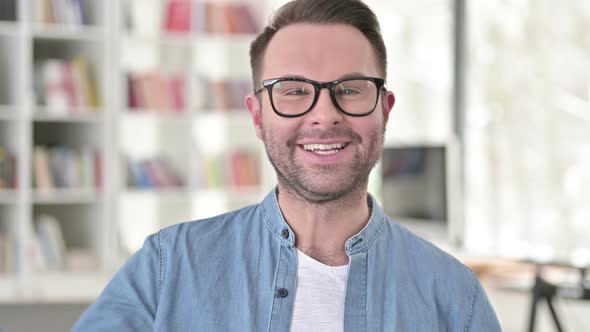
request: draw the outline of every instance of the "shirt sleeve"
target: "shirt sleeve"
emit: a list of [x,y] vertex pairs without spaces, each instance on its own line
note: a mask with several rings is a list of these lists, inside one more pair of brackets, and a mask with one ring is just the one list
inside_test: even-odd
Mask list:
[[475,276],[474,275],[475,282],[473,303],[471,309],[471,313],[469,317],[465,331],[474,332],[478,331],[495,332],[502,332],[501,328],[493,308],[483,288]]
[[147,237],[145,241],[143,247],[130,258],[111,280],[97,300],[82,315],[73,327],[72,332],[82,331],[86,332],[99,331],[152,331],[160,293],[162,257],[159,239],[159,233]]

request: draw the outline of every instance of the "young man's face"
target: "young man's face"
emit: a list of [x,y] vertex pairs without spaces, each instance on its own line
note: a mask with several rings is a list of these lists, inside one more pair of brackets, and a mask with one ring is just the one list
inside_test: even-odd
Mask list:
[[[263,89],[259,94],[260,101],[253,95],[246,96],[246,104],[252,116],[258,137],[264,142],[270,160],[276,169],[280,185],[296,192],[310,201],[317,202],[334,200],[348,193],[366,188],[369,173],[380,157],[383,145],[383,134],[394,99],[392,92],[381,93],[375,110],[367,116],[353,117],[340,112],[332,102],[328,89],[321,89],[317,103],[311,111],[301,116],[292,118],[282,117],[273,112],[267,89]],[[299,77],[322,82],[331,81],[350,76],[382,77],[370,43],[362,33],[351,26],[340,25],[295,24],[279,30],[268,45],[263,62],[261,80],[282,77]]]

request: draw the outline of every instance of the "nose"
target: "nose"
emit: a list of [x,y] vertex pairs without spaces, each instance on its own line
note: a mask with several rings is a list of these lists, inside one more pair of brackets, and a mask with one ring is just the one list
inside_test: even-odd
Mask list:
[[330,96],[330,91],[324,88],[320,89],[318,99],[316,104],[312,110],[307,114],[309,123],[313,126],[331,126],[340,124],[342,122],[344,114],[338,110],[336,106],[333,102]]

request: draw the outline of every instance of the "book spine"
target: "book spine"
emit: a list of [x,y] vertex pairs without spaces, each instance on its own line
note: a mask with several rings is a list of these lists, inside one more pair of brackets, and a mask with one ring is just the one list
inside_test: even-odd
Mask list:
[[170,91],[172,102],[173,108],[176,112],[181,113],[184,111],[186,103],[185,102],[185,80],[182,75],[178,75],[173,77],[169,80]]
[[6,261],[6,254],[7,250],[6,250],[8,238],[6,234],[1,232],[0,233],[0,274],[2,274],[8,272],[7,270]]
[[92,172],[94,175],[94,188],[97,190],[102,190],[104,185],[103,158],[102,152],[99,150],[97,150],[93,152],[93,168]]
[[34,173],[34,183],[38,189],[45,192],[50,191],[54,188],[54,184],[51,175],[48,152],[46,148],[42,146],[35,146],[33,153]]
[[166,10],[164,25],[165,30],[171,32],[187,32],[191,29],[190,25],[191,15],[191,2],[187,0],[170,0],[165,4]]

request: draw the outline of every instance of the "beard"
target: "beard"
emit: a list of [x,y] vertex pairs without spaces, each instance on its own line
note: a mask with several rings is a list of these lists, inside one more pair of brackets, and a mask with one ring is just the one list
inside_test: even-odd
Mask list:
[[[313,129],[302,130],[297,132],[284,143],[278,142],[270,128],[265,128],[261,122],[262,137],[269,160],[276,171],[278,180],[282,187],[291,194],[301,198],[308,203],[319,204],[331,202],[353,195],[364,194],[367,188],[369,175],[381,156],[384,134],[384,125],[376,129],[369,139],[366,150],[362,151],[363,141],[362,137],[350,129],[339,127],[329,131]],[[345,163],[334,165],[307,165],[296,158],[296,153],[299,148],[295,142],[303,138],[327,139],[336,138],[347,138],[350,142],[345,149],[355,149],[352,160]]]

